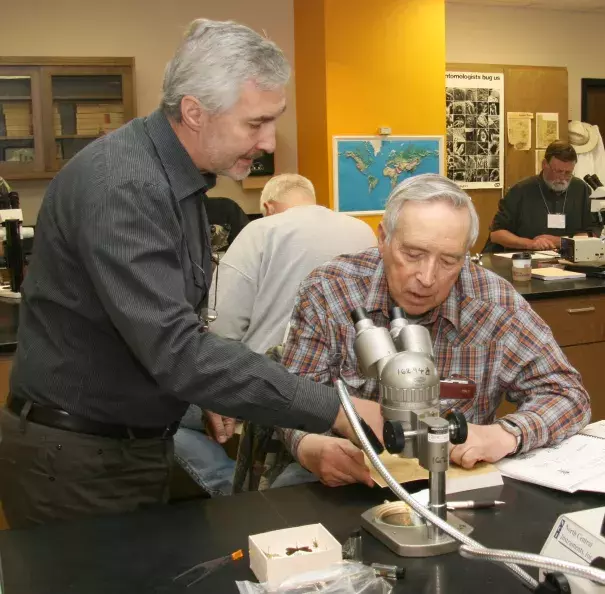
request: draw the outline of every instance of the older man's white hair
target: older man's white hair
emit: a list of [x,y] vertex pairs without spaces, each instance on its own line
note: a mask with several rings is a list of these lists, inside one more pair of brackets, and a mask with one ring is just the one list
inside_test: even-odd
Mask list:
[[314,186],[310,180],[305,177],[298,174],[280,174],[270,179],[265,185],[260,198],[260,209],[263,216],[267,216],[266,204],[279,203],[289,206],[293,206],[305,204],[316,204],[316,198]]
[[428,202],[441,201],[449,203],[456,209],[467,209],[470,217],[469,233],[466,248],[470,249],[477,239],[479,228],[479,219],[472,200],[469,195],[456,184],[447,178],[436,174],[423,174],[406,179],[395,187],[388,198],[383,217],[383,226],[388,243],[396,231],[401,211],[406,202]]

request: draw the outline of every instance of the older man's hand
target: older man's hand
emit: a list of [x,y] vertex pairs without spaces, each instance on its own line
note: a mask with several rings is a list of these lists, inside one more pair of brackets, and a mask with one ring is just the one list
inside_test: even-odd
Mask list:
[[298,445],[297,454],[298,459],[302,466],[317,476],[323,484],[333,487],[360,482],[373,487],[373,482],[370,476],[370,472],[365,463],[363,452],[348,440],[329,436],[309,434],[304,437]]
[[468,424],[468,437],[464,444],[457,445],[452,448],[450,454],[451,461],[458,465],[468,469],[472,468],[477,463],[483,461],[493,463],[505,457],[513,452],[516,448],[516,440],[515,436],[503,429],[500,424],[486,425],[480,425]]

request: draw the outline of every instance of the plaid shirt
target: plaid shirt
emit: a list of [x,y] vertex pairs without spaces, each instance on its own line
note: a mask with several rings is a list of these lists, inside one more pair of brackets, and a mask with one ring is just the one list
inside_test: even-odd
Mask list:
[[[551,330],[509,283],[494,273],[467,261],[447,298],[440,306],[424,315],[418,322],[429,329],[433,343],[437,368],[442,378],[458,374],[476,381],[477,389],[474,400],[441,400],[443,413],[455,406],[472,424],[492,424],[503,396],[518,405],[517,411],[498,420],[507,430],[521,438],[520,452],[557,442],[576,433],[589,422],[590,402],[579,374],[569,363],[554,339]],[[318,268],[301,284],[291,321],[291,328],[282,363],[293,373],[324,383],[333,381],[334,370],[339,368],[351,395],[377,401],[379,397],[377,380],[362,377],[353,348],[355,332],[349,313],[356,307],[365,307],[376,326],[389,327],[388,311],[394,304],[389,294],[382,260],[376,247],[357,254],[342,256]],[[304,432],[296,430],[283,430],[282,438],[294,457]]]

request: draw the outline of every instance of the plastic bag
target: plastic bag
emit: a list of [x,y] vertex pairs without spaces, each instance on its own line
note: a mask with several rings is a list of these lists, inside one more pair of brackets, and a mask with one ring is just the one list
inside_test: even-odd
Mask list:
[[331,565],[324,569],[297,575],[287,579],[276,589],[271,590],[266,583],[259,584],[251,582],[236,582],[240,594],[309,594],[313,593],[330,594],[390,594],[393,588],[389,582],[382,578],[375,575],[374,569],[357,562],[344,561]]

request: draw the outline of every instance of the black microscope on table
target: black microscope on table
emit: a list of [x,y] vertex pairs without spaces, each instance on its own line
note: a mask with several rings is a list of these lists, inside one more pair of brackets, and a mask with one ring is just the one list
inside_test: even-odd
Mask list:
[[21,229],[23,218],[22,212],[20,208],[19,196],[17,192],[9,190],[5,182],[4,185],[0,185],[0,222],[4,231],[4,237],[3,242],[5,265],[9,272],[10,276],[10,291],[16,294],[20,292],[21,285],[23,281],[25,266],[25,261],[23,243],[21,236]]

